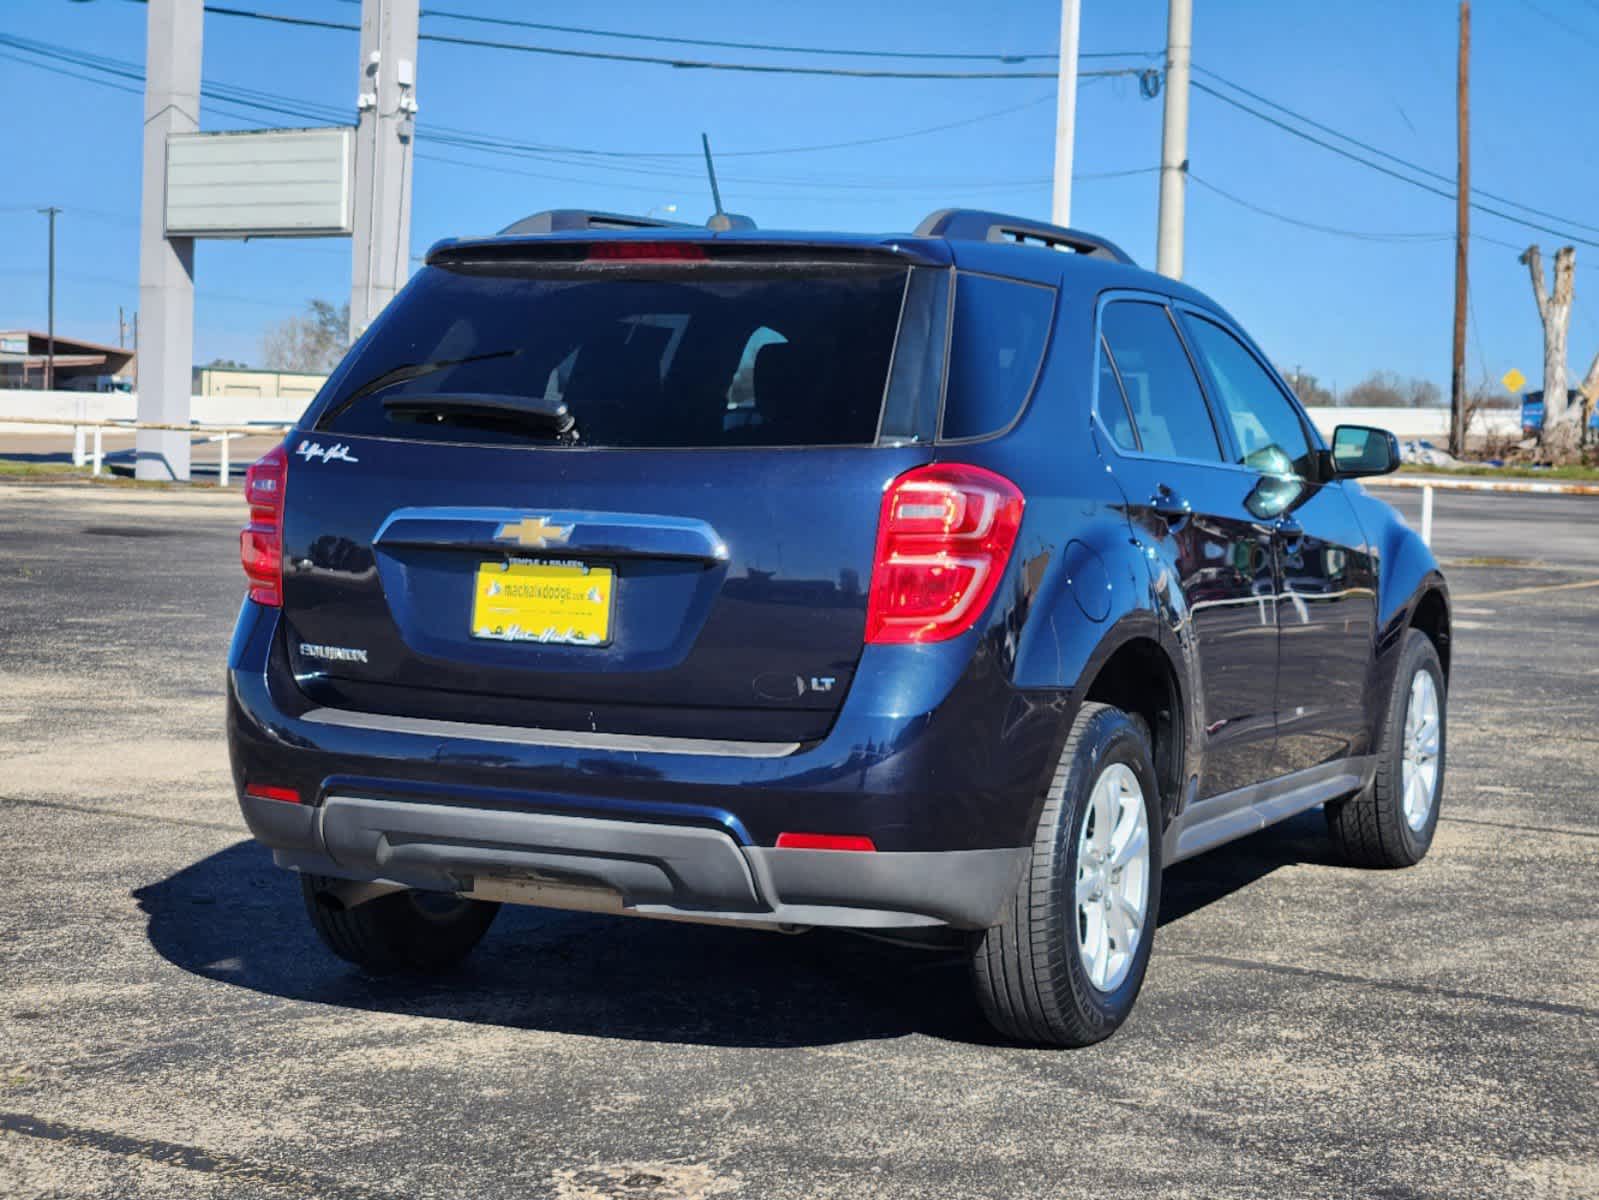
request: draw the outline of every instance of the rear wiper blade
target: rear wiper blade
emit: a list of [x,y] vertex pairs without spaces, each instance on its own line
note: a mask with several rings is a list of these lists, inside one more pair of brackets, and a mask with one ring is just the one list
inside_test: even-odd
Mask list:
[[494,359],[516,357],[522,353],[520,349],[513,348],[448,359],[440,359],[404,365],[386,371],[353,389],[321,418],[324,423],[351,407],[355,402],[378,391],[451,367]]
[[396,395],[385,398],[382,403],[386,413],[392,417],[419,419],[432,418],[441,423],[513,426],[565,438],[575,430],[575,419],[564,402],[543,397],[506,395],[491,393],[433,393]]

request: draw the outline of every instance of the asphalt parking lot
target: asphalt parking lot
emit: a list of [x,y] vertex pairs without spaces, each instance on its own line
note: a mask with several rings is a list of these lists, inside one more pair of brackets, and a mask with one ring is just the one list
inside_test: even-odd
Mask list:
[[[956,961],[831,933],[791,936],[508,909],[465,970],[437,981],[365,980],[322,951],[303,919],[297,888],[243,835],[222,739],[222,663],[242,584],[236,554],[239,496],[68,484],[0,488],[0,1196],[548,1197],[565,1200],[743,1197],[1596,1197],[1599,1185],[1599,499],[1439,496],[1435,538],[1452,580],[1457,625],[1447,789],[1433,854],[1414,871],[1363,873],[1335,862],[1317,812],[1172,869],[1145,991],[1130,1023],[1105,1045],[1051,1053],[999,1044],[985,1032]],[[1412,517],[1420,495],[1397,496]]]

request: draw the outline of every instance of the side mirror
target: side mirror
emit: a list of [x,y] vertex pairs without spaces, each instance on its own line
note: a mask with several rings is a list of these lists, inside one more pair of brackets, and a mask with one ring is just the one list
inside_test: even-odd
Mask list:
[[1399,467],[1401,458],[1398,440],[1390,431],[1373,427],[1353,425],[1340,425],[1335,428],[1330,452],[1331,478],[1353,478],[1391,473]]

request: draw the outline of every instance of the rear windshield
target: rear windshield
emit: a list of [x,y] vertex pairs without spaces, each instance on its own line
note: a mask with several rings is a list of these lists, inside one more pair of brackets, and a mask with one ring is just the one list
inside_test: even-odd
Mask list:
[[688,447],[870,444],[875,441],[907,275],[907,267],[838,265],[793,267],[701,264],[691,267],[568,269],[506,265],[429,267],[396,300],[323,396],[316,428],[336,433],[462,442],[619,447]]

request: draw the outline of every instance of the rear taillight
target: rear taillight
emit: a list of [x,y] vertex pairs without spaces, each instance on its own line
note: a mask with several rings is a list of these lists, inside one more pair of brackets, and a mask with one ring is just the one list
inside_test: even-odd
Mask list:
[[283,508],[288,460],[286,450],[281,445],[271,450],[247,470],[244,489],[246,502],[249,506],[249,522],[241,532],[240,541],[241,562],[248,581],[250,599],[260,604],[277,607],[282,605],[282,542]]
[[964,464],[936,464],[912,469],[890,483],[883,498],[868,604],[866,642],[880,644],[937,642],[958,636],[973,627],[999,584],[1018,534],[1024,506],[1023,493],[1007,479],[986,469]]

